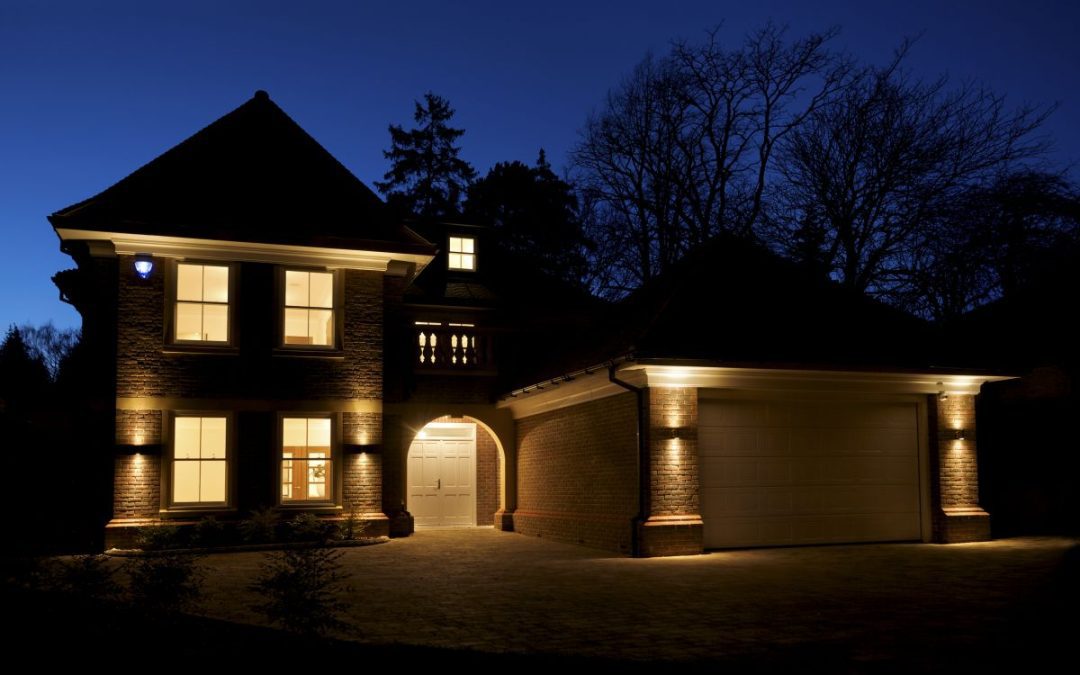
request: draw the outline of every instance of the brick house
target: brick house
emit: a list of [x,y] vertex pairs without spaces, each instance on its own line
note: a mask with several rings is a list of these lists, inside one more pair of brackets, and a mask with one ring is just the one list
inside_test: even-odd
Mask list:
[[75,267],[54,277],[63,295],[83,316],[84,342],[98,357],[101,388],[116,422],[106,443],[114,454],[113,516],[106,527],[106,546],[124,545],[138,526],[168,520],[186,524],[208,514],[230,519],[264,507],[336,517],[355,512],[378,534],[428,527],[482,525],[639,555],[693,554],[707,548],[865,541],[963,541],[989,537],[989,516],[978,506],[974,398],[982,384],[1001,377],[934,364],[935,335],[907,316],[807,276],[796,267],[744,243],[719,239],[622,303],[608,307],[495,251],[484,228],[455,224],[403,224],[390,217],[381,201],[262,93],[99,194],[49,217]]

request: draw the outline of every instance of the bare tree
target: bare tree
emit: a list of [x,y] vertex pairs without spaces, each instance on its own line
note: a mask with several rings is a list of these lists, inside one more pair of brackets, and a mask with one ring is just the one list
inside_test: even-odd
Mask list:
[[575,177],[587,202],[593,205],[590,235],[597,243],[597,262],[608,269],[607,291],[618,294],[643,283],[675,262],[689,248],[724,230],[751,236],[760,220],[777,144],[843,89],[851,71],[847,61],[829,52],[826,45],[837,32],[832,30],[789,41],[784,28],[768,24],[748,36],[736,49],[725,49],[714,29],[701,44],[677,42],[665,58],[646,57],[608,97],[603,110],[589,119],[572,157]]
[[40,326],[25,325],[18,327],[28,350],[34,358],[40,358],[47,368],[51,378],[55,380],[65,359],[79,341],[81,337],[81,331],[77,329],[59,329],[50,321]]
[[1003,97],[971,83],[953,88],[945,77],[930,81],[913,78],[901,68],[911,43],[905,43],[887,67],[863,69],[837,99],[817,109],[782,141],[777,166],[784,179],[778,182],[770,222],[773,243],[790,255],[817,264],[846,286],[898,302],[911,297],[935,270],[953,269],[954,280],[967,275],[970,283],[961,300],[959,286],[941,297],[949,312],[978,300],[981,271],[966,272],[963,238],[942,239],[957,222],[957,206],[972,192],[986,187],[1006,169],[1038,156],[1046,150],[1046,142],[1034,134],[1052,109],[1027,106],[1009,111]]

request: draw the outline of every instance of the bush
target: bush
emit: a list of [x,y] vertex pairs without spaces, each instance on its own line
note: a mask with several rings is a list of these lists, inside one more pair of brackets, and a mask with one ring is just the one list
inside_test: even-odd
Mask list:
[[367,524],[361,521],[358,513],[356,509],[352,508],[344,520],[340,521],[337,525],[337,530],[336,534],[338,539],[346,541],[354,540],[359,538],[367,528]]
[[225,525],[213,516],[208,516],[203,518],[193,526],[192,537],[192,542],[194,546],[209,548],[223,545],[227,543],[226,532]]
[[306,548],[280,551],[269,555],[261,568],[259,577],[248,587],[264,600],[251,607],[265,615],[271,623],[279,624],[288,631],[309,635],[320,635],[330,630],[343,628],[347,625],[338,617],[346,605],[340,597],[346,590],[340,565],[341,549]]
[[252,511],[249,518],[240,524],[240,533],[244,541],[248,543],[269,543],[275,541],[277,534],[277,528],[279,520],[279,514],[271,508],[262,508]]
[[107,555],[79,555],[68,559],[59,561],[54,568],[51,581],[54,589],[64,592],[75,593],[97,598],[109,598],[115,596],[119,590],[114,578],[115,570],[109,566]]
[[140,527],[137,531],[135,537],[136,546],[144,550],[153,551],[182,548],[184,544],[179,528],[175,525],[169,524],[159,524]]
[[302,513],[294,516],[287,524],[289,540],[297,542],[324,542],[330,539],[335,528],[333,523],[325,521],[310,513]]
[[191,608],[200,595],[204,572],[199,567],[197,557],[190,554],[166,553],[161,555],[147,556],[130,559],[127,564],[127,571],[130,581],[130,590],[132,601],[138,606],[154,612],[181,611]]

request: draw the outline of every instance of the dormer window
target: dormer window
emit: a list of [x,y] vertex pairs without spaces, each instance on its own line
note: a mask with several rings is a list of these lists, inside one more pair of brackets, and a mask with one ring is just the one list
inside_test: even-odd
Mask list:
[[476,271],[476,260],[475,239],[470,237],[449,236],[449,242],[448,265],[448,270]]
[[230,272],[229,265],[178,263],[176,267],[173,336],[176,342],[228,343],[230,339],[229,330]]

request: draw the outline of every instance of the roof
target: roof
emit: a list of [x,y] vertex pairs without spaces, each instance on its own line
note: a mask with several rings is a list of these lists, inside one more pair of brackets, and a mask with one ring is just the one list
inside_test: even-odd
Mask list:
[[54,213],[49,220],[58,228],[233,241],[427,253],[433,252],[432,245],[389,216],[383,201],[274,103],[266,92],[259,91],[249,100],[99,194]]
[[516,382],[522,386],[628,355],[636,359],[678,360],[717,365],[832,370],[905,370],[946,368],[937,349],[934,330],[929,323],[833,282],[756,244],[730,235],[716,237],[687,254],[680,262],[615,305],[609,312],[596,316],[593,334],[576,335],[573,346],[557,354],[544,350],[550,357]]

